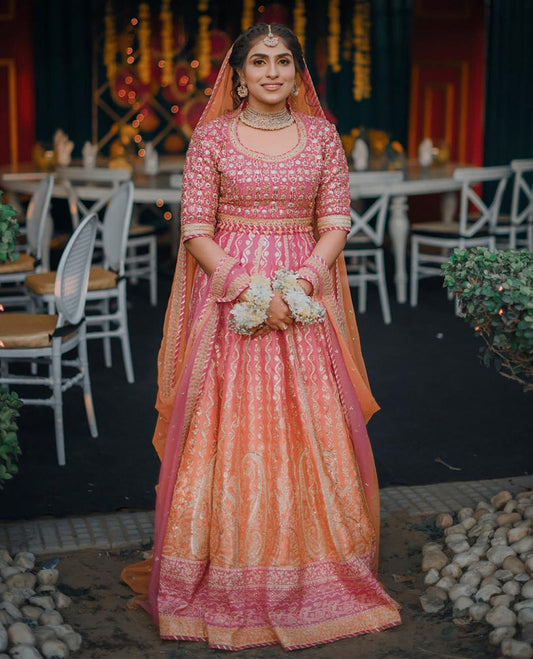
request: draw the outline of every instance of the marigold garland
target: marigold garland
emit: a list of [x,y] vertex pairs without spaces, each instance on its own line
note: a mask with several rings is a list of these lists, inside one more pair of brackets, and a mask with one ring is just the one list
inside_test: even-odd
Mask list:
[[370,0],[355,0],[354,8],[353,21],[354,54],[353,71],[354,75],[353,92],[353,96],[356,101],[360,101],[371,97],[371,81],[370,77],[371,69],[370,30],[371,25],[370,14]]
[[306,26],[305,5],[304,0],[295,0],[295,5],[293,13],[293,23],[294,31],[302,47],[302,51],[305,52],[305,30]]
[[104,51],[103,56],[107,74],[108,81],[112,84],[115,79],[117,71],[116,57],[117,49],[117,39],[115,27],[115,19],[113,11],[113,5],[111,0],[107,1],[104,22],[105,26],[104,45]]
[[329,26],[328,41],[328,62],[333,72],[339,72],[341,68],[339,61],[339,43],[341,34],[340,19],[340,11],[339,0],[329,0],[328,9]]
[[254,22],[255,0],[243,0],[243,8],[241,20],[241,30],[243,32],[251,26]]
[[160,13],[161,27],[161,41],[162,59],[165,65],[162,69],[161,80],[163,86],[171,85],[173,78],[173,21],[172,12],[170,6],[170,0],[162,0]]
[[209,31],[209,27],[211,19],[207,13],[209,4],[208,0],[199,0],[198,6],[199,16],[198,20],[199,24],[197,43],[197,58],[199,63],[197,71],[197,75],[199,79],[205,79],[209,74],[211,70],[211,43]]
[[150,22],[150,8],[148,3],[144,2],[139,4],[139,16],[138,39],[140,55],[138,65],[139,80],[145,84],[150,84],[151,73],[150,35],[151,33]]

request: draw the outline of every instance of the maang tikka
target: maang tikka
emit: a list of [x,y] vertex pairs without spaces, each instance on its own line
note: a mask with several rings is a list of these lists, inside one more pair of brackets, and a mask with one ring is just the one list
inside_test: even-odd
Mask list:
[[268,33],[264,39],[263,40],[264,43],[269,47],[275,47],[279,42],[279,37],[274,35],[272,32],[271,26],[269,23],[268,28]]

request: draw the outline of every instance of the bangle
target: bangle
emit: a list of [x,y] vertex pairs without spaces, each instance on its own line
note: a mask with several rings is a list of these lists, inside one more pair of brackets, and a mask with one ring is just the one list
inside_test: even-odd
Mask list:
[[265,275],[251,275],[250,282],[247,292],[247,300],[234,305],[230,312],[229,319],[229,324],[232,329],[239,334],[248,335],[252,334],[253,330],[260,325],[266,320],[270,303],[273,296],[270,280]]
[[304,325],[308,325],[315,322],[324,320],[325,310],[323,306],[306,294],[297,282],[298,274],[285,268],[281,268],[275,273],[275,277],[272,283],[273,290],[279,290],[284,300],[289,307],[294,320]]

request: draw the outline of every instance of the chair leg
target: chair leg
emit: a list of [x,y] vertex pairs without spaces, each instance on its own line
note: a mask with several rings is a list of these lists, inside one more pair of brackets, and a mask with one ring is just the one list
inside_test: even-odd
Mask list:
[[368,283],[365,278],[366,272],[367,274],[366,258],[362,256],[361,261],[360,272],[362,276],[360,281],[359,288],[359,298],[358,309],[359,313],[365,313],[367,308],[367,289]]
[[382,251],[378,251],[376,254],[376,269],[379,276],[378,283],[378,287],[384,323],[389,325],[391,322],[391,318],[390,307],[386,282],[384,260]]
[[84,402],[91,436],[95,438],[98,436],[98,432],[95,415],[91,387],[86,338],[86,331],[84,327],[80,331],[80,342],[78,347],[78,351],[80,360],[80,366],[83,376],[83,382]]
[[150,261],[150,301],[152,306],[157,306],[157,241],[154,235],[154,239],[150,243],[149,251]]
[[52,387],[56,445],[57,459],[60,466],[66,465],[65,456],[64,436],[63,415],[62,388],[62,376],[61,353],[61,338],[53,338],[52,361],[51,367],[52,375]]
[[130,346],[127,313],[127,304],[124,284],[119,292],[118,301],[120,320],[120,336],[123,358],[127,381],[132,384],[135,381]]
[[418,303],[418,271],[419,249],[418,243],[416,239],[411,239],[411,260],[410,283],[410,303],[412,307],[416,307]]
[[[111,340],[109,336],[104,336],[103,340],[104,360],[106,367],[110,368],[112,364]],[[109,299],[102,300],[102,313],[108,315],[110,312],[110,304]],[[102,322],[102,327],[103,331],[109,333],[111,325],[109,320],[107,320]]]

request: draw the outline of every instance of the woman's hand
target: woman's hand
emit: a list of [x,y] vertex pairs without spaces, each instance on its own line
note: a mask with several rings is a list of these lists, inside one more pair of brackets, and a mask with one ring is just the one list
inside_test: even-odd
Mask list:
[[300,287],[301,287],[305,294],[309,296],[312,294],[313,290],[313,285],[308,281],[304,279],[298,279],[297,282]]
[[275,291],[269,306],[267,318],[264,324],[255,329],[252,335],[254,337],[263,336],[269,333],[269,332],[279,330],[284,331],[294,322],[289,307],[283,299],[279,291]]

